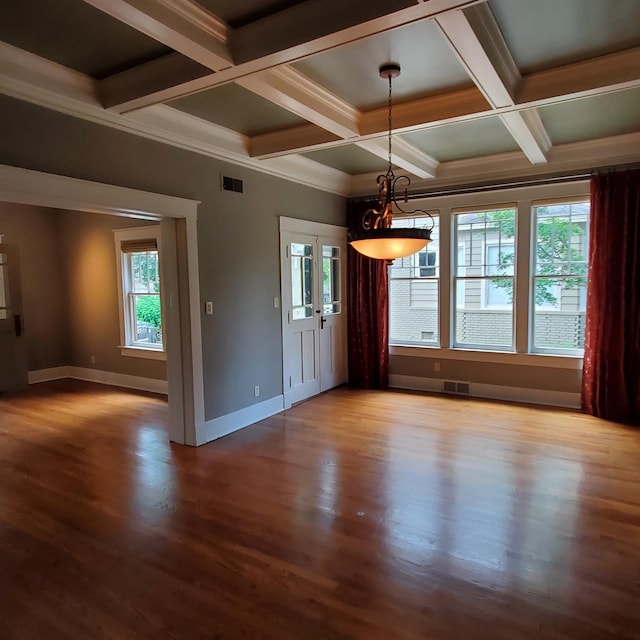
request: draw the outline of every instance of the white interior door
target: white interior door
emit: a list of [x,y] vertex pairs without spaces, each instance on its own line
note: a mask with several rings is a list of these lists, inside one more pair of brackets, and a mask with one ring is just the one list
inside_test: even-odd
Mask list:
[[320,312],[319,350],[320,370],[320,391],[322,392],[344,383],[347,379],[346,362],[346,311],[345,307],[346,277],[345,271],[346,243],[343,239],[317,237],[318,254],[320,257],[318,279],[320,284],[318,288],[321,299],[319,304]]
[[16,256],[6,244],[0,244],[0,392],[18,390],[26,387],[28,383],[28,375],[25,338],[22,334],[22,318],[18,268]]
[[346,382],[346,310],[344,302],[346,241],[341,231],[336,233],[336,237],[284,231],[281,235],[282,278],[283,341],[284,394],[286,407]]

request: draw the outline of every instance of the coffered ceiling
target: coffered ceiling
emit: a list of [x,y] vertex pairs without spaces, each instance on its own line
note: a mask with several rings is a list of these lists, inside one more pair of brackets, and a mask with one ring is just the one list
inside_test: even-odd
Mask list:
[[198,0],[4,0],[0,5],[0,92],[89,120],[348,196],[367,193],[375,189],[375,176],[386,169],[387,83],[378,76],[378,65],[392,60],[402,66],[402,75],[394,81],[393,165],[412,176],[412,185],[421,189],[522,177],[563,174],[640,161],[640,2],[636,0],[355,0]]

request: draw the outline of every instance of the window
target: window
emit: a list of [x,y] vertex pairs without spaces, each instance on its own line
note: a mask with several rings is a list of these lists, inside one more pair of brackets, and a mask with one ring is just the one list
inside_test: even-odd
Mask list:
[[508,209],[459,213],[454,215],[455,261],[453,277],[455,295],[454,336],[454,346],[469,348],[514,350],[514,329],[513,296],[514,284],[516,209]]
[[[396,259],[391,266],[389,274],[390,318],[390,344],[426,344],[437,345],[439,341],[439,226],[438,217],[434,215],[434,227],[432,233],[432,241],[423,250],[412,256]],[[424,228],[431,225],[431,220],[426,217],[409,218],[394,218],[393,227]]]
[[159,239],[159,227],[153,226],[120,230],[115,232],[119,275],[120,295],[121,350],[124,355],[163,358],[162,319],[160,290]]
[[535,206],[533,211],[534,247],[532,251],[534,262],[533,293],[533,351],[553,353],[574,353],[584,349],[584,335],[589,223],[589,202],[576,202]]
[[[581,357],[583,353],[587,286],[589,231],[589,185],[585,182],[523,187],[501,191],[434,196],[422,204],[431,208],[439,207],[432,243],[416,254],[393,262],[389,272],[389,323],[392,354],[413,355],[399,347],[443,347],[442,357],[459,360],[531,362],[533,358],[549,355]],[[543,357],[538,363],[549,367],[570,368],[580,363]],[[394,226],[423,226],[426,220],[418,218],[394,219]],[[437,358],[433,351],[425,350],[413,353]],[[475,351],[506,352],[502,354],[473,355]],[[508,204],[498,204],[508,194]]]

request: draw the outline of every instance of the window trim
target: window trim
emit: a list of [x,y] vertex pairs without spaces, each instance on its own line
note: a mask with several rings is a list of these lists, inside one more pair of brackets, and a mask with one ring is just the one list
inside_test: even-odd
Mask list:
[[[114,230],[114,238],[116,253],[118,292],[118,313],[120,329],[120,343],[118,347],[122,356],[141,358],[153,360],[166,360],[166,346],[163,339],[162,347],[145,347],[128,340],[127,336],[131,331],[132,320],[130,316],[132,312],[130,301],[132,294],[125,282],[125,277],[128,277],[129,267],[126,263],[129,254],[121,250],[121,244],[128,241],[155,238],[158,252],[161,253],[161,232],[160,225],[155,224],[141,227],[133,227]],[[164,309],[161,303],[162,314],[164,318]],[[161,269],[159,258],[158,263],[158,269]]]
[[[589,201],[589,179],[568,179],[567,181],[499,188],[482,191],[439,195],[415,200],[413,205],[428,210],[438,210],[440,225],[440,285],[439,326],[440,346],[435,345],[396,343],[390,346],[390,355],[395,356],[412,356],[424,358],[446,358],[472,362],[488,362],[518,364],[556,368],[581,369],[583,355],[540,353],[530,351],[532,343],[532,320],[530,316],[530,286],[532,263],[530,242],[533,206],[550,203]],[[452,217],[454,213],[504,208],[508,206],[515,206],[519,213],[516,226],[516,251],[514,301],[515,351],[499,351],[470,348],[453,348],[453,315],[456,311],[453,301],[453,266],[450,261],[454,246]],[[442,298],[448,294],[450,305]]]
[[[408,281],[410,284],[415,281],[436,281],[436,286],[438,303],[436,309],[436,331],[437,339],[431,340],[407,340],[400,343],[392,342],[392,338],[389,332],[389,347],[399,346],[439,348],[442,343],[441,326],[442,321],[441,308],[442,279],[441,260],[440,212],[434,209],[428,209],[434,221],[433,230],[437,232],[436,245],[428,243],[425,248],[410,256],[411,262],[410,275],[402,278],[391,278],[391,264],[388,268],[389,280],[389,297],[391,293],[390,289],[392,281]],[[420,276],[419,253],[434,253],[436,257],[436,264],[434,268],[437,274],[433,276]],[[409,215],[405,216],[397,216],[398,219],[410,221],[428,218],[424,215]]]
[[[565,204],[570,204],[590,203],[590,197],[585,197],[549,199],[532,201],[530,209],[530,265],[529,278],[530,282],[529,301],[529,325],[530,329],[528,351],[531,354],[542,356],[548,355],[555,356],[578,357],[582,359],[584,350],[568,348],[568,349],[536,347],[535,342],[535,315],[536,311],[535,298],[535,286],[537,279],[541,277],[536,274],[536,265],[537,219],[537,208],[541,206],[551,206]],[[588,242],[584,250],[588,266]],[[586,221],[588,229],[590,225],[589,216]],[[551,310],[543,306],[543,310]]]
[[[457,216],[472,213],[483,213],[507,209],[514,209],[515,213],[514,222],[515,226],[514,251],[517,257],[517,249],[519,210],[516,203],[504,204],[489,206],[468,207],[452,210],[450,216],[450,221],[452,242],[450,298],[451,311],[450,322],[450,348],[457,351],[516,353],[516,299],[515,292],[517,279],[516,274],[517,267],[514,262],[513,288],[514,292],[511,308],[512,316],[512,341],[510,346],[504,345],[489,345],[481,343],[461,343],[456,340],[457,327],[456,322],[457,311],[466,307],[458,305],[458,283],[467,280],[474,280],[480,282],[481,300],[480,311],[497,313],[508,310],[509,306],[486,306],[486,283],[492,276],[483,275],[477,276],[466,275],[466,270],[469,265],[459,265],[460,255],[460,248],[464,247],[463,254],[466,258],[466,249],[467,245],[465,240],[459,240],[459,228],[456,222]],[[486,243],[486,234],[482,241],[482,250],[484,263],[483,268],[486,275],[487,246],[497,244],[493,243]],[[465,276],[457,275],[459,268],[465,268]]]

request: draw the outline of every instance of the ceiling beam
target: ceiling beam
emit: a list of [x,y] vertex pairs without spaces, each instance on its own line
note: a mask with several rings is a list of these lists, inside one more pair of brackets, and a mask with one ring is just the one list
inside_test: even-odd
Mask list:
[[[491,113],[490,107],[478,89],[473,87],[438,95],[397,104],[393,108],[393,133],[399,133],[427,128],[440,124],[460,121]],[[326,132],[313,125],[303,125],[289,129],[250,137],[249,148],[250,155],[262,159],[284,155],[293,152],[297,153],[344,144],[342,140],[329,136]],[[360,136],[351,140],[357,142],[382,137],[388,132],[388,106],[362,113],[360,120]]]
[[[414,146],[402,139],[396,137],[393,141],[391,160],[393,164],[423,179],[435,177],[438,165],[438,161],[418,149]],[[386,138],[378,138],[374,139],[364,140],[356,143],[357,146],[370,152],[382,159],[388,162],[388,142]]]
[[[474,87],[397,104],[393,108],[394,133],[423,130],[437,126],[486,117],[520,112],[522,123],[512,116],[504,122],[514,136],[533,136],[542,149],[546,146],[544,129],[536,112],[526,115],[525,111],[548,105],[640,87],[640,47],[629,50],[523,76],[519,84],[514,105],[491,109],[480,90]],[[291,129],[252,137],[249,141],[249,150],[252,157],[265,158],[336,146],[344,143],[311,124]],[[388,113],[386,107],[362,113],[360,121],[360,138],[353,138],[353,142],[384,136],[388,125]]]
[[227,45],[227,26],[221,21],[199,5],[189,0],[83,0],[89,4],[160,42],[209,69],[216,71],[230,67],[233,63]]
[[[145,66],[125,71],[103,81],[101,92],[108,108],[120,114],[201,91],[285,64],[291,63],[334,48],[398,27],[436,16],[445,12],[471,6],[483,0],[432,0],[407,7],[407,0],[394,0],[390,6],[404,6],[404,8],[389,12],[389,3],[376,0],[372,3],[363,3],[359,0],[346,0],[339,12],[326,12],[326,2],[309,0],[295,7],[279,12],[267,21],[260,21],[235,30],[229,34],[229,45],[243,61],[234,66],[230,65],[197,78],[187,77],[182,83],[172,77],[151,87],[145,80]],[[275,49],[262,57],[244,60],[256,54],[238,53],[245,45],[237,43],[244,41],[246,32],[254,35],[246,40],[246,47],[250,46],[249,40],[272,39],[274,33],[280,34],[267,49]],[[111,4],[121,5],[159,3],[166,0],[85,0],[95,4],[104,5],[106,11]],[[289,24],[293,10],[299,26],[283,33],[284,26]],[[314,24],[314,30],[300,30],[299,25]],[[145,33],[142,17],[136,14],[138,26]],[[366,16],[384,11],[388,13],[370,19]],[[122,20],[133,27],[132,20],[123,15]],[[303,32],[310,40],[297,42]],[[320,20],[315,17],[321,7],[323,12]]]
[[117,114],[104,109],[98,99],[95,81],[90,77],[0,41],[0,93],[78,118],[210,157],[341,195],[348,195],[352,176],[307,158],[293,155],[261,162],[248,156],[248,139],[242,134],[189,115],[165,105],[159,105],[128,115]]
[[[438,17],[434,20],[454,53],[489,103],[495,109],[511,107],[515,105],[515,94],[521,80],[521,76],[488,4],[481,4],[462,10],[449,12]],[[551,142],[537,113],[523,114],[513,112],[499,117],[531,163],[546,163]]]
[[350,138],[359,134],[358,124],[360,113],[353,107],[292,67],[285,66],[272,69],[238,79],[236,83],[275,104],[342,138]]

